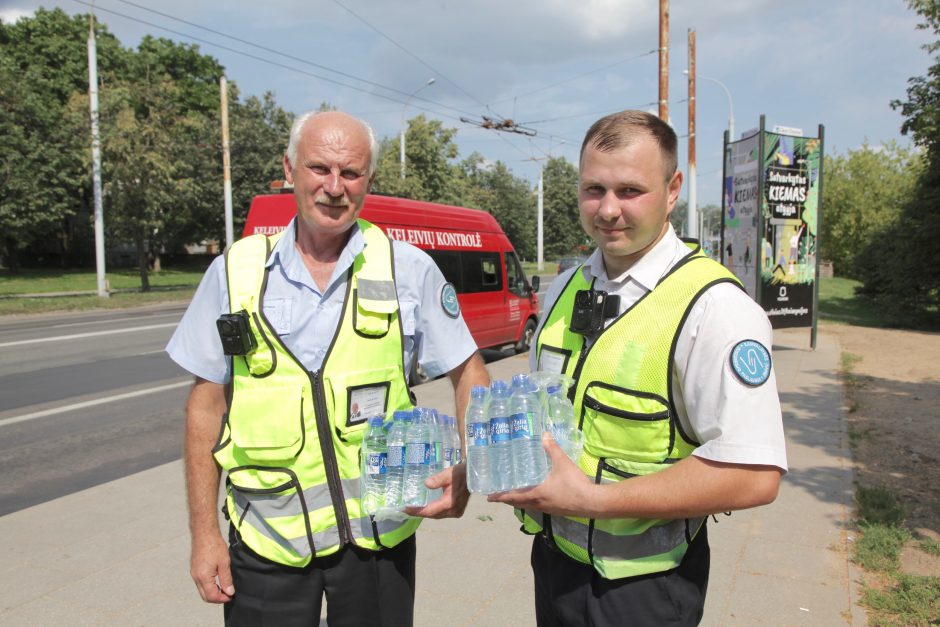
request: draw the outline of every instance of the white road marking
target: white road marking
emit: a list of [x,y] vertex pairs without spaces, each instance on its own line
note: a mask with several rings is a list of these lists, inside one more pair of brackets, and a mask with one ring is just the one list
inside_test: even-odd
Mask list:
[[125,333],[162,328],[174,327],[179,324],[176,322],[168,323],[125,328],[77,334],[38,338],[34,339],[0,343],[0,348],[50,342],[76,339],[106,335]]
[[191,379],[155,387],[72,404],[22,415],[0,421],[0,427],[6,426],[48,416],[109,403],[191,385]]

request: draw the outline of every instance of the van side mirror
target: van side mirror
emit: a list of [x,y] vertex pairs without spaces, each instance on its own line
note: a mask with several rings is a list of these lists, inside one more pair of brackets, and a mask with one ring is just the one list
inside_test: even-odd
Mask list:
[[540,285],[540,276],[536,274],[531,277],[531,288],[533,292],[538,292]]

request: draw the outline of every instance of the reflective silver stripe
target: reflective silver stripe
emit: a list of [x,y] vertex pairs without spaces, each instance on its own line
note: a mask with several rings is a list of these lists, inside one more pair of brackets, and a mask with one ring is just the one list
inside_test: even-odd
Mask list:
[[[653,526],[641,534],[633,535],[617,535],[606,532],[595,525],[591,539],[591,553],[595,559],[609,560],[634,560],[667,553],[686,542],[686,519],[677,519],[661,525]],[[553,517],[553,534],[588,550],[588,526],[564,517]],[[703,517],[689,520],[693,535],[703,522]]]
[[[372,521],[368,515],[357,519],[351,517],[350,522],[353,534],[357,538],[372,540],[376,539],[372,527]],[[401,520],[386,519],[375,520],[376,527],[380,536],[393,532],[406,523],[409,518],[405,518]]]
[[381,301],[393,301],[397,299],[394,281],[384,280],[375,280],[358,277],[357,280],[358,294],[360,298],[368,300]]
[[[303,505],[295,490],[285,494],[259,494],[243,491],[233,484],[233,491],[240,504],[250,502],[253,509],[265,518],[269,518],[304,515]],[[332,501],[327,484],[321,484],[307,489],[303,493],[303,499],[308,513],[326,507],[332,506]],[[356,498],[359,494],[359,479],[341,479],[341,484],[345,498]]]
[[[244,516],[241,525],[248,524],[262,535],[275,542],[285,549],[301,557],[311,556],[311,549],[306,535],[293,538],[286,538],[280,534],[256,511],[254,504],[245,511],[248,502],[240,498],[241,494],[234,494],[236,505]],[[339,545],[339,534],[335,526],[324,531],[313,534],[313,541],[317,550],[321,551]]]

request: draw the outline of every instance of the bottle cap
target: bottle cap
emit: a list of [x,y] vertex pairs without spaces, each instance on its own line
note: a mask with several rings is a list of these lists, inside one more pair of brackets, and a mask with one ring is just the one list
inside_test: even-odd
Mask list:
[[380,415],[376,415],[369,419],[369,425],[375,427],[381,427],[384,422],[384,416]]
[[558,385],[549,385],[547,388],[547,393],[550,394],[554,394],[559,392],[560,390],[560,386]]
[[396,410],[393,414],[393,420],[399,421],[407,419],[411,417],[411,410]]

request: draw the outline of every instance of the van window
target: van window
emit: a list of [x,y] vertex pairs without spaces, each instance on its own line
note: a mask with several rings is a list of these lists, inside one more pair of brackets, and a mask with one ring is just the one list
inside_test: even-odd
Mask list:
[[444,275],[445,279],[454,284],[457,293],[468,293],[498,291],[502,290],[502,276],[499,252],[476,252],[428,250],[427,252],[437,264]]
[[515,254],[511,252],[506,252],[505,257],[507,273],[507,281],[509,291],[519,296],[525,297],[529,296],[527,283],[522,269]]

